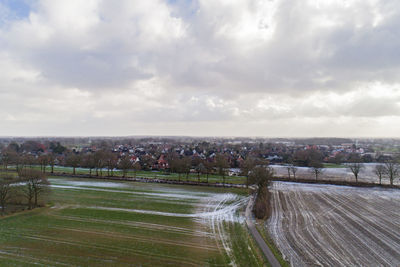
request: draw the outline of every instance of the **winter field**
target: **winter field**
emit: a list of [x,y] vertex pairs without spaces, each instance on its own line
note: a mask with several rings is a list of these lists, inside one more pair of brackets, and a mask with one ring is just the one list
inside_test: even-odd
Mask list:
[[400,266],[400,190],[396,189],[366,188],[358,188],[342,186],[301,184],[282,182],[274,182],[271,188],[272,198],[272,214],[266,225],[267,229],[285,258],[290,261],[292,266]]
[[49,178],[52,185],[51,206],[21,213],[0,219],[0,265],[34,266],[129,266],[203,266],[261,266],[265,264],[264,260],[247,231],[242,211],[248,200],[247,191],[236,189],[223,189],[217,188],[102,181],[85,179],[63,178]]
[[[335,168],[324,168],[322,173],[319,178],[321,180],[344,181],[351,181],[355,182],[354,176],[350,170],[343,165],[339,167]],[[359,182],[374,183],[378,184],[379,180],[374,172],[374,168],[379,163],[364,163],[364,168],[360,170],[359,179],[358,177]],[[297,167],[298,170],[296,174],[296,179],[314,179],[315,177],[308,167]],[[275,172],[276,176],[284,178],[288,178],[288,172],[286,166],[276,165],[271,165]],[[389,184],[389,180],[385,175],[382,180],[382,184]],[[400,179],[396,178],[394,181],[394,185],[400,185]],[[290,176],[293,178],[293,175]]]

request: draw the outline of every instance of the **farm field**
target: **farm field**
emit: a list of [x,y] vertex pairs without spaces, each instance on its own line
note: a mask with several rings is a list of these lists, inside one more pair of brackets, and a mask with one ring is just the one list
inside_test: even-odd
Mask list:
[[[132,171],[128,171],[127,176],[130,177],[144,178],[155,179],[176,180],[200,182],[219,183],[223,182],[222,176],[214,174],[209,174],[207,179],[207,174],[202,174],[190,173],[187,178],[185,174],[181,174],[179,178],[179,173],[173,173],[161,171],[147,171],[141,170],[136,172]],[[228,174],[225,178],[225,184],[245,184],[246,178],[242,176],[228,176]],[[54,166],[54,173],[63,173],[73,175],[73,167]],[[76,168],[76,175],[90,175],[90,170],[86,168]],[[113,170],[113,176],[118,177],[124,176],[121,170]],[[102,176],[106,176],[108,174],[106,169],[102,169],[101,172]],[[46,169],[47,173],[50,173],[52,167],[48,166]],[[15,170],[15,166],[9,166],[9,170]],[[92,170],[92,176],[95,177],[95,170]],[[32,166],[36,169],[40,169],[40,166]]]
[[52,185],[51,206],[0,218],[0,265],[33,266],[192,266],[264,266],[264,260],[247,231],[241,209],[246,205],[248,199],[246,191],[237,189],[226,189],[201,187],[118,182],[71,178],[49,178]]
[[292,266],[400,266],[400,191],[396,189],[366,188],[358,188],[341,186],[300,184],[283,182],[273,182],[271,188],[272,214],[266,224],[267,229],[285,258],[290,261]]
[[[355,182],[354,176],[350,170],[344,165],[329,165],[325,164],[325,168],[323,169],[323,173],[320,175],[319,180],[344,181],[351,182]],[[377,163],[363,163],[364,168],[360,172],[358,180],[359,182],[372,183],[378,184],[379,180],[375,173],[374,174],[374,169]],[[309,168],[305,167],[298,167],[298,170],[296,174],[296,178],[300,180],[303,179],[315,179],[314,175]],[[277,177],[284,178],[288,178],[288,173],[286,167],[281,165],[270,165],[274,170]],[[390,182],[388,178],[385,175],[382,180],[382,184],[388,185]],[[400,179],[395,179],[393,185],[400,185]]]

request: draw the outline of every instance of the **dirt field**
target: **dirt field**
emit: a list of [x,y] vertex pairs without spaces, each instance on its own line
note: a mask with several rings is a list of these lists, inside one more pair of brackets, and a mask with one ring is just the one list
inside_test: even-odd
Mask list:
[[394,189],[366,188],[356,188],[340,186],[299,184],[280,182],[274,182],[272,186],[272,215],[266,224],[267,229],[284,256],[290,261],[292,266],[400,266],[400,190]]

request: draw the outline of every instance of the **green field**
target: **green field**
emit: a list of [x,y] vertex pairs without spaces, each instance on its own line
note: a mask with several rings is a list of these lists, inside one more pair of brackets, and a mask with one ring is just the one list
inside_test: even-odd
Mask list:
[[[207,182],[207,175],[203,174],[199,175],[195,173],[190,173],[187,178],[186,174],[181,174],[179,179],[179,173],[172,173],[164,171],[145,171],[141,170],[136,172],[136,174],[132,171],[128,171],[127,176],[130,177],[144,178],[172,180],[193,181]],[[228,176],[228,174],[225,178],[225,184],[246,184],[246,178],[242,176]],[[63,173],[72,175],[73,171],[72,167],[54,166],[54,173]],[[223,177],[219,175],[213,174],[208,174],[208,183],[223,183]],[[83,168],[76,168],[76,175],[89,175],[90,172],[89,169]],[[113,176],[118,177],[122,177],[123,175],[122,171],[118,170],[113,171]],[[107,170],[103,169],[99,175],[106,176],[108,175]],[[50,174],[51,166],[46,167],[46,172]],[[96,174],[95,170],[92,170],[92,176],[95,178]],[[10,165],[9,168],[10,170],[14,170],[16,168]],[[36,169],[40,169],[40,166],[31,166]]]
[[328,163],[323,163],[323,167],[326,168],[346,168],[346,166],[342,164]]
[[247,202],[247,192],[242,189],[228,189],[136,183],[132,182],[115,182],[73,178],[49,178],[52,185],[51,205],[31,211],[27,211],[6,217],[0,219],[0,266],[28,266],[32,265],[53,266],[226,266],[230,265],[245,266],[263,266],[264,260],[247,231],[241,211]]

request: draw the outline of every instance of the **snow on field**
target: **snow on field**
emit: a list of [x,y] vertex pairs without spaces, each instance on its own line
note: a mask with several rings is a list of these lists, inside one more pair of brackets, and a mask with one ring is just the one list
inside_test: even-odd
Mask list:
[[[348,168],[324,168],[322,174],[319,179],[335,180],[348,181],[355,181],[354,175],[352,173]],[[362,182],[374,183],[378,183],[379,181],[377,177],[374,173],[374,169],[377,163],[364,163],[364,168],[360,172],[359,177],[359,181]],[[298,170],[296,174],[296,178],[305,178],[312,179],[315,177],[311,172],[310,168],[306,167],[297,167]],[[270,165],[274,170],[277,176],[282,177],[288,177],[288,172],[286,167],[281,165]],[[383,177],[382,182],[384,184],[389,184],[389,180],[387,177]],[[400,179],[395,179],[394,184],[400,185]]]
[[229,233],[227,229],[229,224],[240,223],[244,224],[244,217],[238,211],[245,206],[249,198],[232,193],[221,193],[191,190],[189,186],[185,189],[174,186],[170,187],[157,185],[147,186],[143,188],[138,184],[133,185],[129,183],[115,182],[92,181],[88,180],[76,181],[65,179],[51,179],[51,187],[56,189],[81,190],[95,191],[117,193],[135,195],[141,196],[162,201],[172,201],[175,203],[187,203],[188,199],[194,206],[194,211],[190,213],[182,213],[166,212],[154,210],[147,210],[124,208],[101,206],[88,206],[76,205],[75,208],[84,208],[114,211],[118,211],[174,217],[191,218],[207,230],[203,232],[205,236],[213,237],[218,244],[220,244],[231,260],[231,265],[236,266],[235,259]]
[[400,266],[400,190],[394,189],[368,188],[358,188],[341,186],[300,184],[281,182],[274,182],[271,187],[272,197],[272,214],[266,225],[275,242],[284,256],[290,261],[292,266]]

